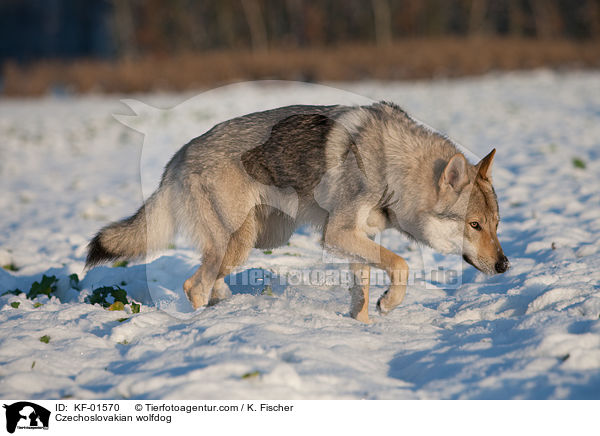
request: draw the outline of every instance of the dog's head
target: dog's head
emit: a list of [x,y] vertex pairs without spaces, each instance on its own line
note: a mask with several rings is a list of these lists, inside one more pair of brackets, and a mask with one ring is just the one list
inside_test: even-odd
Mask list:
[[496,195],[492,185],[491,168],[495,152],[495,148],[476,165],[469,164],[461,153],[457,153],[447,162],[440,175],[438,183],[438,193],[433,217],[427,231],[429,240],[437,240],[432,246],[446,252],[454,252],[463,256],[464,260],[486,274],[504,273],[511,266],[503,251],[497,236],[497,228],[500,219]]

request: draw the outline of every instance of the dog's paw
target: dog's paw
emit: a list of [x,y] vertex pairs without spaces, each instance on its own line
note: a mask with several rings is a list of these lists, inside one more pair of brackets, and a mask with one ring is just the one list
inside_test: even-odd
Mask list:
[[381,303],[381,298],[377,301],[376,308],[377,310],[380,315],[386,315],[390,312],[383,309],[382,310]]
[[214,305],[225,299],[229,298],[232,294],[230,288],[225,282],[219,285],[215,285],[211,294],[208,304],[210,306]]
[[386,290],[378,300],[376,306],[377,312],[381,315],[386,315],[390,312],[392,308],[390,308],[386,305],[386,301],[385,298],[388,294],[390,290]]
[[385,315],[401,304],[404,298],[406,291],[406,286],[402,285],[398,286],[391,285],[381,296],[377,302],[377,310],[381,315]]
[[193,286],[192,282],[188,279],[184,284],[183,288],[185,293],[189,300],[195,310],[207,305],[209,301],[207,295],[203,292],[201,286]]
[[360,322],[366,324],[371,324],[372,322],[369,317],[368,313],[364,312],[360,312],[356,314],[351,314],[351,317]]

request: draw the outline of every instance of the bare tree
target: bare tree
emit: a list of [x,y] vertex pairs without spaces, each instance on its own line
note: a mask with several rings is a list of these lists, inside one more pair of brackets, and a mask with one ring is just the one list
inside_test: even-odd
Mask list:
[[292,38],[295,44],[300,46],[304,45],[305,41],[304,20],[302,6],[302,0],[286,0],[285,4],[288,17],[290,25],[289,26],[290,37]]
[[135,25],[133,17],[133,8],[134,10],[133,0],[113,0],[113,8],[114,12],[113,17],[113,24],[117,42],[117,49],[121,57],[132,57],[137,55],[137,42],[135,36]]
[[486,33],[487,29],[485,19],[487,7],[487,0],[471,0],[471,5],[469,15],[469,21],[468,32],[470,35]]
[[390,6],[388,0],[371,0],[374,17],[375,36],[377,45],[388,45],[392,43],[391,15]]
[[252,47],[253,51],[259,51],[267,49],[267,36],[265,24],[262,15],[260,6],[258,0],[241,0],[242,7],[249,27]]
[[600,8],[597,0],[587,0],[585,7],[585,16],[588,23],[589,31],[590,36],[595,39],[600,38]]
[[215,38],[215,45],[231,48],[235,47],[237,41],[238,31],[235,18],[237,3],[230,0],[220,0],[216,6],[216,26],[214,38]]
[[532,0],[532,7],[537,36],[543,38],[556,38],[562,31],[563,25],[558,8],[558,6],[554,0]]
[[509,33],[513,36],[519,36],[523,35],[524,31],[525,23],[525,17],[523,9],[520,0],[509,0],[508,7]]

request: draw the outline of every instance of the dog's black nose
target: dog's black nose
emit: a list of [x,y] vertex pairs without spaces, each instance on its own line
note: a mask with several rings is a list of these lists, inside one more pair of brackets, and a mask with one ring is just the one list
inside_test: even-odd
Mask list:
[[504,254],[497,262],[495,265],[495,271],[498,273],[503,273],[509,269],[510,265],[510,263],[508,259]]

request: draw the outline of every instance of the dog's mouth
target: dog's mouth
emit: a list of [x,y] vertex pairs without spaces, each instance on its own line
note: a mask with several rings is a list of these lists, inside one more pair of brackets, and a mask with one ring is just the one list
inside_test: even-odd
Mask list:
[[486,271],[481,268],[472,261],[467,255],[463,254],[463,259],[469,264],[474,267],[478,270],[487,274],[489,274],[490,273]]
[[478,269],[479,269],[466,254],[462,254],[464,255],[462,256],[464,261]]
[[463,254],[462,257],[466,262],[478,270],[482,272],[487,275],[494,275],[496,272],[492,270],[485,268],[485,266],[482,267],[475,264],[471,258],[465,254]]

